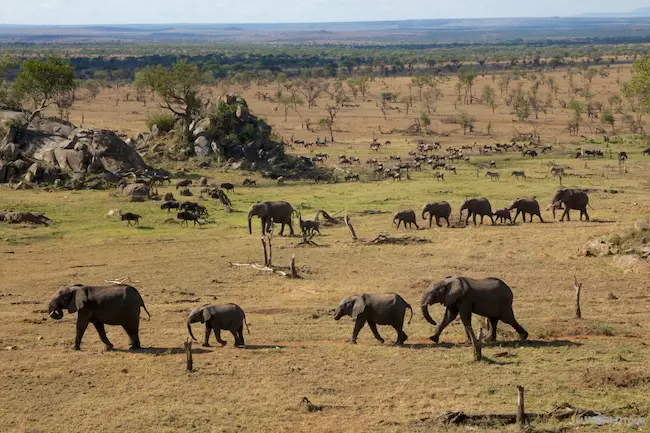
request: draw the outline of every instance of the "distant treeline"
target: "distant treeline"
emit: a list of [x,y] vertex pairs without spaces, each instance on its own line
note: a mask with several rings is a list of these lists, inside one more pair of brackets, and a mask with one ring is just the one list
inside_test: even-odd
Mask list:
[[96,78],[96,73],[102,70],[108,79],[133,80],[137,71],[151,65],[171,66],[180,58],[199,65],[207,80],[229,78],[271,78],[283,73],[287,76],[306,75],[331,77],[367,74],[382,76],[411,74],[423,68],[440,73],[454,73],[462,66],[472,65],[491,71],[516,67],[558,66],[589,63],[597,64],[617,58],[628,61],[639,56],[647,56],[650,35],[600,38],[559,39],[530,41],[519,39],[497,43],[466,43],[378,44],[322,45],[198,44],[178,45],[149,43],[75,44],[34,44],[26,43],[4,44],[0,50],[19,58],[50,55],[66,57],[74,68],[79,79]]

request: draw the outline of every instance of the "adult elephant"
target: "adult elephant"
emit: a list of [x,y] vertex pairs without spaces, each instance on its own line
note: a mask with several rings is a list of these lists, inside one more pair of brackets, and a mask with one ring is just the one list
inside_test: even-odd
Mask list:
[[485,198],[472,198],[470,199],[466,199],[461,206],[460,211],[459,224],[462,219],[463,211],[467,210],[467,216],[465,222],[467,226],[470,217],[473,217],[473,222],[476,226],[476,218],[478,214],[481,218],[480,223],[483,224],[483,220],[485,216],[489,217],[493,225],[495,224],[492,211],[490,202]]
[[143,300],[136,288],[126,285],[118,285],[101,287],[78,285],[64,287],[59,289],[49,304],[49,316],[56,320],[60,320],[63,316],[63,310],[67,309],[70,314],[78,312],[76,328],[76,333],[74,349],[79,350],[84,333],[90,323],[94,325],[101,340],[105,345],[107,350],[111,350],[114,346],[107,338],[104,325],[121,325],[127,333],[130,339],[130,350],[140,349],[139,330],[140,308],[144,309],[150,317]]
[[190,312],[187,319],[187,325],[188,331],[193,340],[197,341],[192,332],[191,324],[198,322],[205,323],[205,339],[203,345],[205,347],[209,347],[209,335],[213,331],[217,342],[224,346],[226,345],[226,341],[222,340],[220,330],[226,330],[230,331],[234,338],[235,346],[244,346],[243,326],[246,325],[247,332],[250,334],[244,312],[240,306],[231,303],[221,305],[204,305]]
[[508,210],[516,209],[516,214],[512,222],[516,222],[517,217],[521,214],[524,222],[526,222],[526,214],[530,214],[530,222],[532,222],[533,215],[537,216],[542,223],[544,222],[541,215],[539,203],[536,199],[521,199],[517,198],[519,199],[514,200]]
[[586,221],[589,221],[589,216],[587,212],[587,207],[589,204],[589,197],[585,191],[577,189],[568,189],[564,188],[558,190],[551,201],[551,205],[548,207],[552,207],[559,203],[564,204],[565,209],[560,221],[563,221],[566,215],[568,221],[570,221],[570,210],[580,210],[580,220],[585,217]]
[[[521,339],[525,340],[528,336],[527,332],[516,320],[512,309],[513,297],[512,291],[504,282],[497,278],[475,279],[455,276],[433,283],[429,290],[424,293],[421,302],[421,310],[424,317],[428,322],[436,327],[435,333],[430,338],[433,342],[438,342],[441,333],[459,314],[466,331],[467,336],[471,341],[471,315],[474,313],[488,318],[490,323],[490,334],[487,340],[492,341],[496,339],[497,326],[498,322],[502,321],[512,326],[518,333]],[[428,312],[428,306],[438,302],[446,306],[445,314],[441,323],[437,325]]]
[[440,219],[444,219],[446,221],[448,228],[450,225],[449,218],[451,214],[451,207],[447,201],[443,201],[441,202],[429,203],[425,204],[422,210],[422,219],[426,220],[428,213],[429,224],[429,228],[433,227],[432,226],[432,221],[435,216],[436,223],[438,227],[441,227]]
[[294,211],[293,207],[287,202],[282,201],[276,202],[267,201],[254,203],[251,207],[248,214],[248,222],[249,234],[252,234],[252,226],[251,221],[253,216],[259,217],[261,221],[263,235],[272,231],[272,226],[274,223],[278,224],[282,224],[280,234],[283,235],[285,225],[288,225],[290,230],[290,234],[294,235],[293,222],[292,218]]

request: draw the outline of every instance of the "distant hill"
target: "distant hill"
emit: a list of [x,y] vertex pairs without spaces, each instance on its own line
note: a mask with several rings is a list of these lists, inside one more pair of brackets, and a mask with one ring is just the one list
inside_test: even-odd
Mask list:
[[579,16],[581,17],[604,18],[602,17],[614,18],[621,17],[619,18],[642,17],[650,17],[650,7],[642,7],[634,10],[630,12],[608,13],[585,13]]

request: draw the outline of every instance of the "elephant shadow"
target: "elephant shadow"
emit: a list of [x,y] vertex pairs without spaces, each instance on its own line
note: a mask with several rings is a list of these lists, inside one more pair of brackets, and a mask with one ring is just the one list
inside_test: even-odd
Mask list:
[[280,349],[286,349],[287,347],[288,346],[278,345],[245,345],[238,348],[240,350],[261,350]]
[[[543,348],[547,347],[551,348],[560,347],[578,347],[582,345],[582,343],[566,340],[505,340],[507,341],[485,342],[482,345],[483,348],[513,348],[524,347]],[[472,346],[468,343],[460,343],[441,342],[437,343],[405,343],[402,347],[412,349],[447,349],[467,347],[468,348]]]
[[145,230],[149,231],[151,230],[155,230],[155,227],[151,226],[137,226],[137,230]]
[[[167,355],[176,355],[185,353],[185,349],[180,347],[149,347],[135,350],[121,349],[114,348],[112,351],[116,352],[127,353],[142,354],[158,356]],[[210,353],[210,351],[202,348],[192,348],[192,354],[199,354]]]

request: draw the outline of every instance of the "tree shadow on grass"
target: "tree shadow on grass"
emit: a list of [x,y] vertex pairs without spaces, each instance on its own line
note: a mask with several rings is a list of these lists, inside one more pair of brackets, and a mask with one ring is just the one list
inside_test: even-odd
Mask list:
[[[164,347],[149,347],[136,350],[122,349],[114,349],[111,351],[116,352],[125,353],[142,354],[158,356],[165,355],[177,355],[185,353],[185,349],[180,347],[172,347],[168,348]],[[197,354],[210,353],[210,351],[202,348],[192,348],[192,353]]]
[[137,226],[137,230],[155,230],[155,227],[151,226]]
[[[485,348],[496,348],[500,347],[505,348],[530,347],[536,348],[557,347],[578,347],[582,345],[582,343],[566,340],[513,340],[509,341],[484,342],[481,347]],[[405,343],[402,347],[412,349],[440,349],[463,348],[471,348],[470,343],[457,343],[441,342],[439,343]]]

